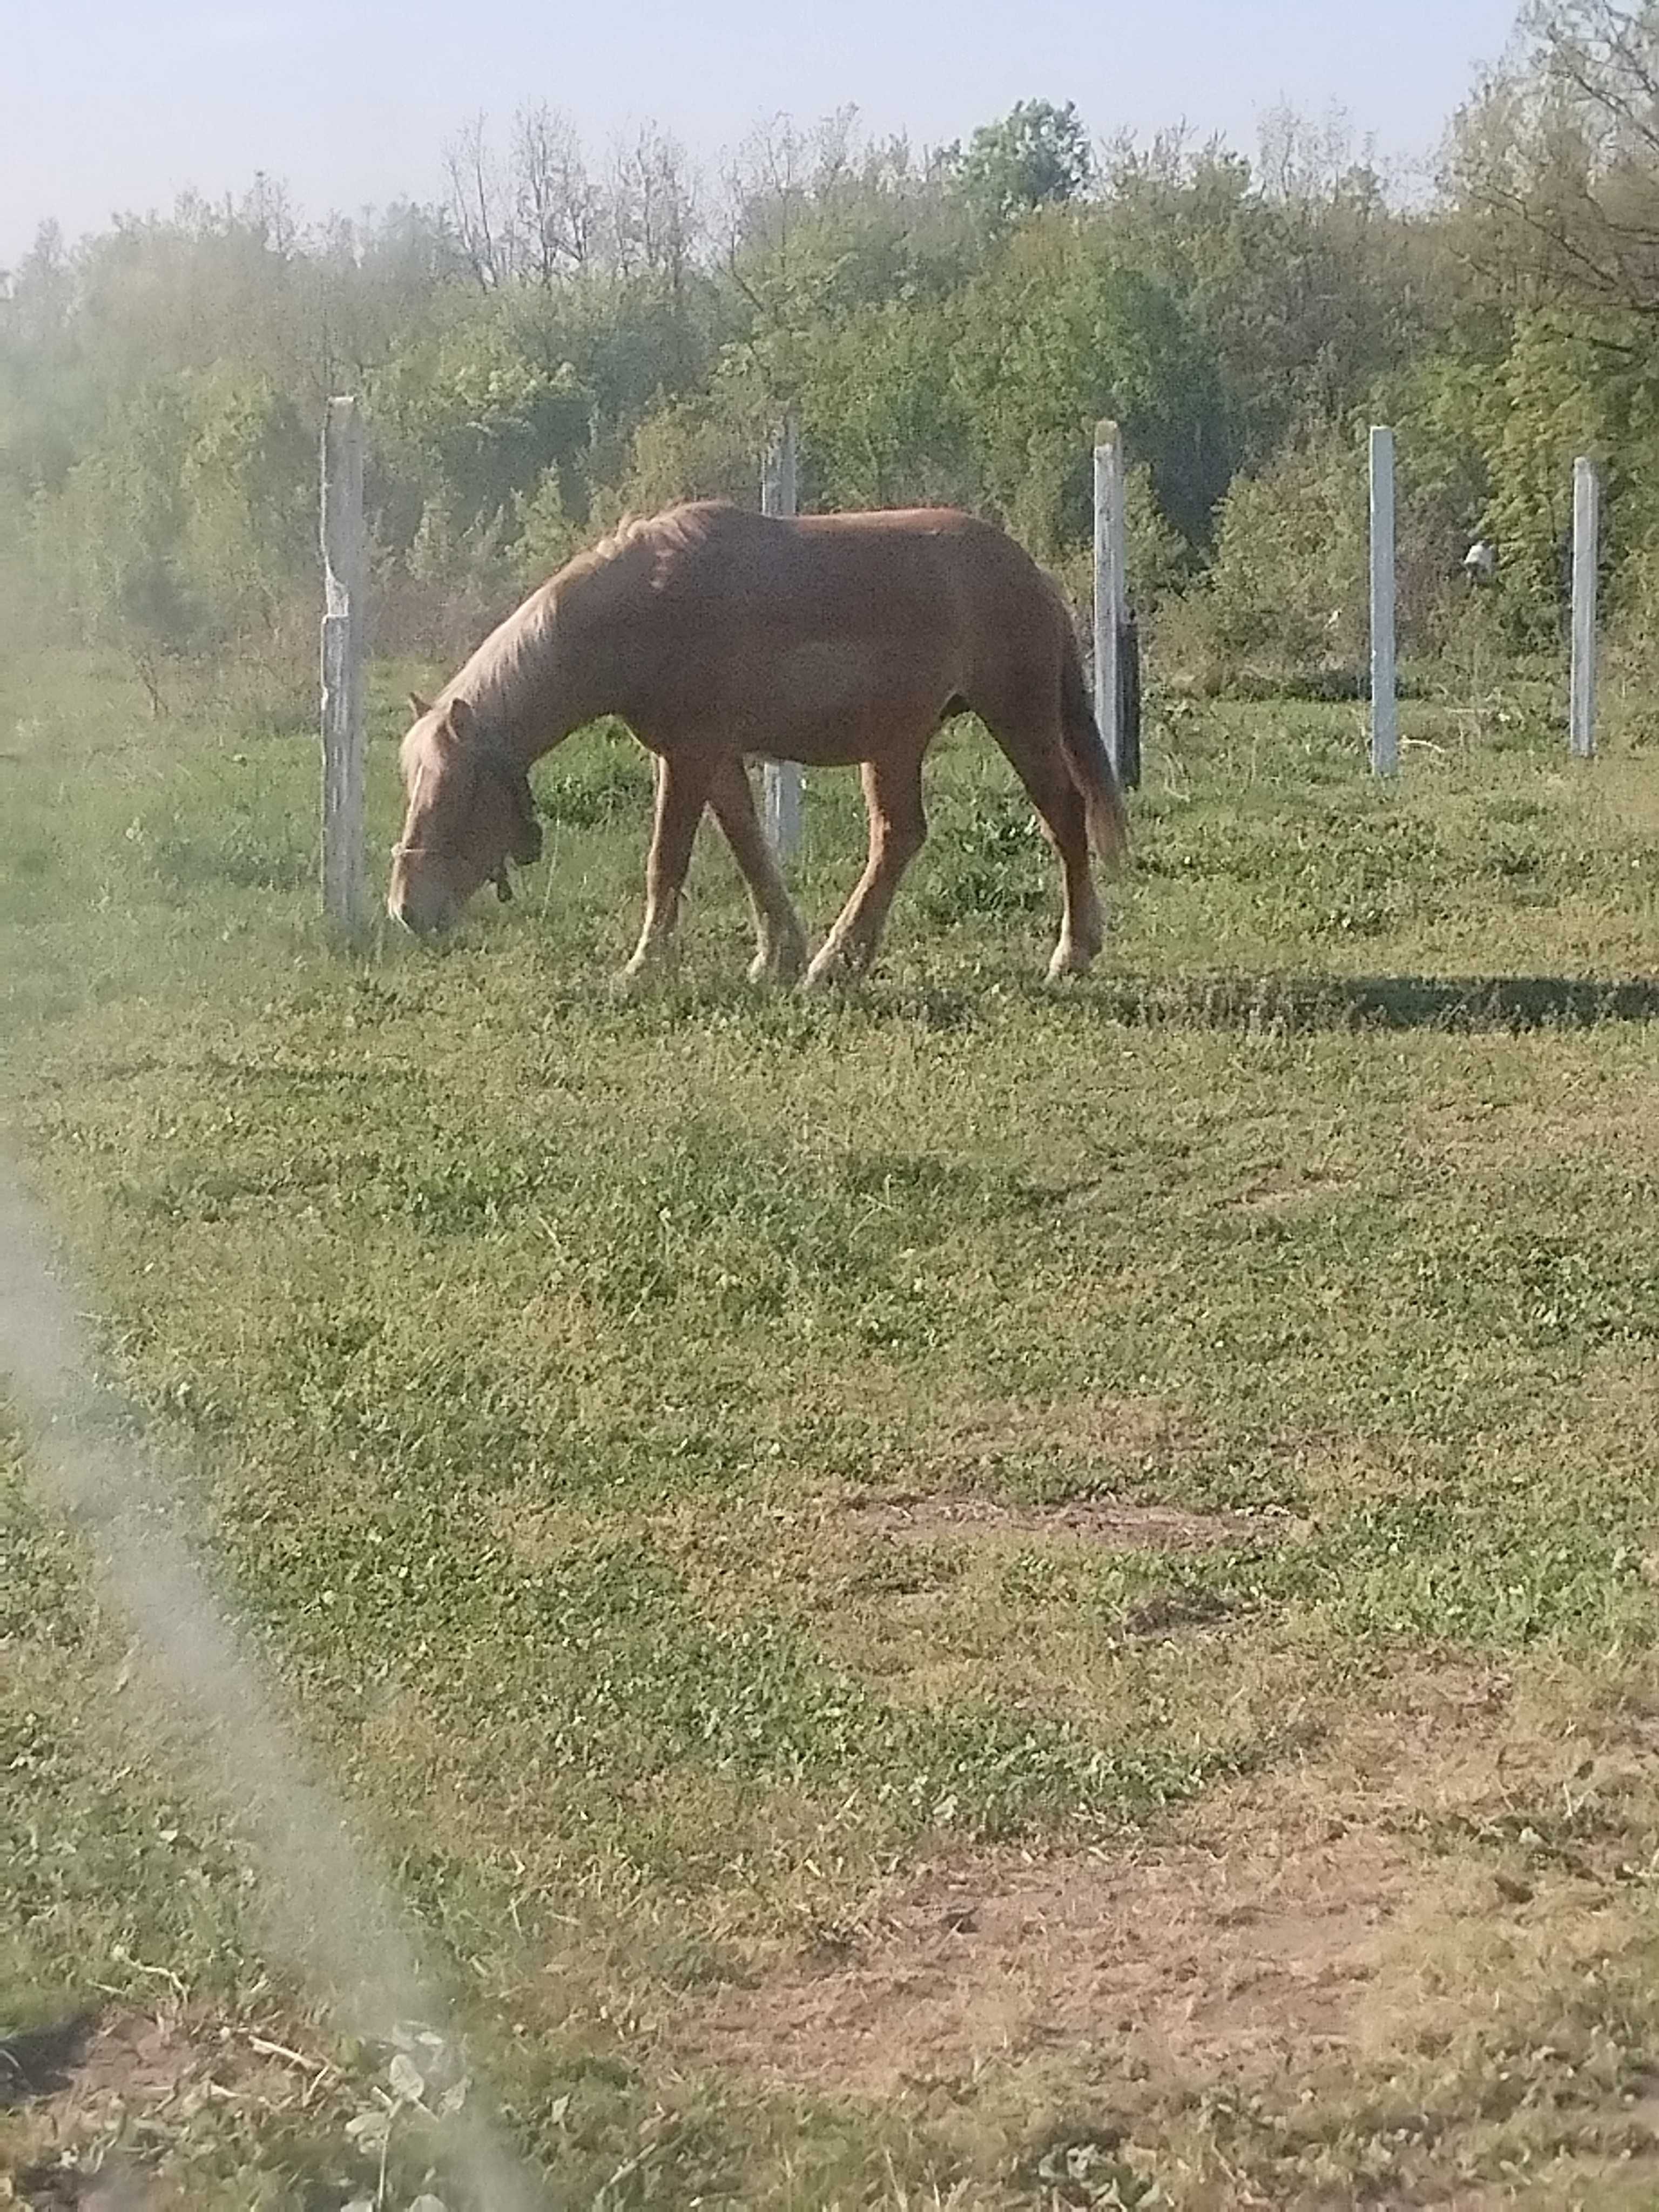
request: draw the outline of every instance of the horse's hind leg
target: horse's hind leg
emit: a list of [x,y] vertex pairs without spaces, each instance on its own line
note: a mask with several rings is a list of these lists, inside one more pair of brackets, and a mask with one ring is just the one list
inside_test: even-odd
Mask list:
[[1104,942],[1104,921],[1091,867],[1085,800],[1066,764],[1057,722],[987,714],[988,726],[1020,779],[1061,862],[1065,902],[1060,933],[1048,970],[1049,981],[1086,971]]
[[874,956],[890,905],[906,868],[923,845],[927,835],[921,775],[926,739],[920,744],[908,746],[897,755],[865,763],[862,778],[869,817],[869,851],[866,870],[805,978],[808,988],[862,973]]
[[757,930],[757,952],[749,971],[750,980],[793,982],[806,964],[807,940],[770,844],[759,822],[748,774],[738,755],[723,757],[710,784],[709,800],[747,884]]
[[646,913],[636,950],[623,972],[625,980],[632,980],[665,962],[669,952],[697,826],[708,798],[717,756],[700,749],[658,756],[653,840],[647,861]]

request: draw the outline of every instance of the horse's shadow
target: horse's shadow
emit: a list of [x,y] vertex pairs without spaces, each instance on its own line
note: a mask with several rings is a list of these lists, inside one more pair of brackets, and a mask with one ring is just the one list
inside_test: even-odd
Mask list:
[[1659,978],[1609,979],[1528,975],[1422,976],[1238,975],[1176,977],[1103,976],[1088,989],[1089,1004],[1109,1018],[1135,1025],[1168,1024],[1285,1033],[1330,1030],[1577,1031],[1613,1022],[1640,1023],[1659,1019]]
[[[1273,1035],[1427,1031],[1474,1034],[1587,1031],[1606,1024],[1659,1021],[1659,978],[1582,978],[1512,975],[1448,976],[1217,972],[1181,975],[1113,973],[1103,968],[1056,987],[1030,977],[1000,981],[988,997],[983,979],[874,977],[811,999],[793,991],[762,994],[734,977],[674,976],[616,1006],[630,1024],[672,1027],[706,1021],[714,1012],[759,1022],[778,1037],[805,1040],[819,1033],[826,1011],[854,1011],[865,1023],[902,1022],[937,1030],[975,1030],[1010,1001],[1048,1007],[1085,1024],[1104,1021],[1128,1027],[1204,1029]],[[547,1018],[592,1010],[593,978],[582,975],[552,985],[544,1003]]]

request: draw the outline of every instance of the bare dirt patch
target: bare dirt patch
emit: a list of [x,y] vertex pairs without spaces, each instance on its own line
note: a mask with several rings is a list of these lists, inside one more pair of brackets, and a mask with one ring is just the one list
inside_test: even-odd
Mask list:
[[220,2053],[173,2020],[131,2014],[102,2021],[83,2018],[62,2028],[13,2039],[0,2046],[14,2089],[8,2101],[22,2102],[43,2094],[65,2096],[88,2106],[103,2098],[119,2097],[127,2104],[166,2105],[211,2070]]
[[853,1498],[847,1506],[847,1516],[855,1526],[902,1540],[952,1536],[993,1538],[1013,1535],[1074,1540],[1116,1550],[1190,1551],[1283,1539],[1294,1526],[1285,1515],[1197,1511],[1174,1506],[1109,1499],[1073,1500],[1049,1506],[1018,1505],[976,1496],[904,1496]]
[[[1565,1729],[1557,1686],[1522,1698],[1505,1673],[1447,1663],[1370,1685],[1368,1706],[1331,1715],[1319,1756],[1216,1789],[1146,1833],[1069,1851],[963,1850],[897,1874],[811,1947],[756,1958],[749,1981],[708,1996],[676,2030],[690,2060],[768,2081],[881,2098],[942,2092],[948,2102],[1034,2066],[1067,2079],[1111,2082],[1121,2106],[1179,2114],[1209,2088],[1263,2098],[1289,2113],[1367,2080],[1418,2098],[1441,2066],[1450,2126],[1510,2092],[1501,2068],[1562,2067],[1566,2104],[1648,2148],[1647,2079],[1602,2072],[1599,2028],[1565,2058],[1565,2019],[1595,1973],[1619,1987],[1617,1961],[1646,1942],[1640,1870],[1658,1861],[1646,1710],[1584,1705]],[[1494,2081],[1470,2088],[1482,2049],[1537,2055],[1493,2060]]]
[[44,2212],[66,2207],[104,2208],[104,2212],[159,2212],[179,2200],[147,2171],[148,2165],[210,2102],[271,2109],[307,2104],[334,2070],[248,2031],[219,2030],[175,2014],[88,2014],[0,2040],[0,2107],[9,2113],[8,2132],[0,2141],[0,2173],[9,2166],[18,2201]]
[[1304,2062],[1342,2053],[1354,2043],[1388,1932],[1408,1891],[1415,1854],[1410,1846],[1375,1831],[1351,1830],[1293,1847],[1223,1851],[1189,1842],[1034,1861],[1002,1852],[931,1867],[872,1911],[842,1961],[802,1961],[750,1989],[726,1990],[700,2025],[696,2039],[708,2059],[790,2083],[815,2082],[872,2095],[973,2079],[992,2063],[1052,2049],[1108,2048],[1133,2070],[1205,2072],[1224,2057],[1233,2077],[1279,2071],[1290,2048]]

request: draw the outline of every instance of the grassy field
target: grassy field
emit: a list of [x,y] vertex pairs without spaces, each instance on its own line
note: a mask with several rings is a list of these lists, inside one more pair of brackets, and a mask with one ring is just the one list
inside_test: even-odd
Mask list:
[[[392,939],[336,957],[314,920],[313,742],[245,708],[150,723],[115,671],[0,670],[3,1124],[78,1264],[110,1371],[181,1464],[225,1576],[315,1751],[428,1933],[479,2075],[556,2207],[1650,2206],[1659,2201],[1659,1697],[1653,1669],[1659,1553],[1659,753],[1628,703],[1601,762],[1575,769],[1538,704],[1411,707],[1401,788],[1370,783],[1354,707],[1164,704],[1149,731],[1137,854],[1097,979],[1044,990],[1055,884],[1000,757],[957,732],[935,759],[933,827],[874,981],[823,1004],[749,991],[745,911],[724,854],[700,853],[678,979],[627,1002],[607,988],[636,925],[649,779],[625,740],[586,735],[538,771],[548,857],[441,955]],[[15,1428],[0,1443],[0,2171],[25,2203],[85,2203],[100,2160],[157,2207],[460,2206],[421,2111],[404,2107],[385,2162],[362,2129],[393,2054],[344,2035],[264,1954],[246,1838],[136,1695],[122,1632],[36,1492]],[[858,865],[856,783],[813,781],[803,890],[821,929]],[[376,848],[393,836],[397,670],[377,684]]]

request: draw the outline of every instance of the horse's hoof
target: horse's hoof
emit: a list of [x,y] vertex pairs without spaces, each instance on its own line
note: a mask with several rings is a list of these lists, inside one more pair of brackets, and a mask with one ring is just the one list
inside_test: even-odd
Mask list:
[[807,964],[806,947],[800,945],[783,951],[757,954],[747,969],[747,980],[752,985],[764,985],[787,988],[799,982]]
[[611,988],[612,996],[621,1000],[639,996],[653,983],[660,980],[663,971],[659,963],[653,962],[643,963],[632,961],[613,975]]
[[843,959],[837,957],[826,961],[821,953],[807,967],[799,981],[798,988],[804,993],[821,994],[854,980],[856,971]]
[[1088,948],[1074,944],[1063,943],[1057,946],[1048,964],[1046,979],[1050,985],[1086,975],[1095,956]]

